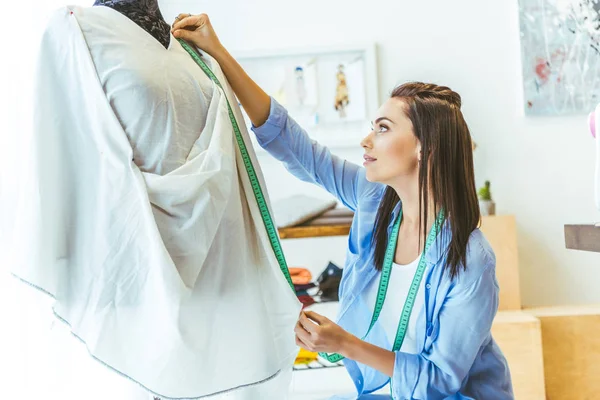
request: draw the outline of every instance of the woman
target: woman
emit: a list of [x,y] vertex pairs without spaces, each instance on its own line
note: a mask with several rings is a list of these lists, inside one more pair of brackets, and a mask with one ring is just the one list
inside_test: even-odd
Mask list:
[[508,366],[490,331],[498,305],[498,287],[495,275],[495,255],[478,227],[480,219],[474,179],[471,137],[462,115],[460,96],[446,87],[420,83],[410,83],[397,87],[378,111],[371,131],[361,142],[364,152],[364,168],[336,157],[326,148],[312,141],[280,105],[251,80],[241,67],[220,43],[206,15],[180,15],[173,26],[173,35],[199,47],[217,60],[253,124],[253,129],[261,146],[278,159],[298,178],[322,186],[355,212],[343,276],[340,286],[340,312],[337,324],[313,312],[302,312],[295,330],[297,344],[305,349],[346,357],[345,365],[360,395],[374,392],[390,382],[393,399],[513,399],[513,394]]

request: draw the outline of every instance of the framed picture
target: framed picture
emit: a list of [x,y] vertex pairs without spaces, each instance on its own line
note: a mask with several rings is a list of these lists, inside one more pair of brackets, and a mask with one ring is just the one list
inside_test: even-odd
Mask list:
[[[370,120],[379,106],[376,55],[376,46],[371,44],[363,46],[331,47],[236,53],[234,55],[249,75],[269,94],[287,109],[291,117],[299,123],[313,139],[329,147],[358,147],[361,140],[370,130]],[[247,125],[250,129],[251,123],[244,112]],[[255,138],[251,136],[256,145]]]
[[525,115],[551,115],[588,114],[600,100],[600,2],[596,0],[519,0],[524,99]]

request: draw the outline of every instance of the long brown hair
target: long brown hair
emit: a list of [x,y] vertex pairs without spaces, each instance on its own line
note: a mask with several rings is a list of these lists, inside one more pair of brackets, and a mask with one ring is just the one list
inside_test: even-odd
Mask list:
[[[419,170],[419,208],[422,212],[419,221],[420,230],[428,225],[429,187],[431,191],[436,216],[440,208],[444,210],[444,222],[448,219],[452,235],[447,251],[446,268],[451,278],[455,278],[462,268],[466,268],[466,253],[469,236],[479,224],[480,216],[474,177],[471,134],[461,112],[461,96],[447,87],[417,82],[410,82],[395,88],[391,94],[391,98],[400,98],[407,104],[406,115],[412,122],[414,134],[420,142],[422,154]],[[378,210],[373,235],[375,268],[381,270],[388,242],[388,229],[393,209],[400,200],[395,190],[388,186],[385,191]],[[426,241],[425,231],[421,243]]]

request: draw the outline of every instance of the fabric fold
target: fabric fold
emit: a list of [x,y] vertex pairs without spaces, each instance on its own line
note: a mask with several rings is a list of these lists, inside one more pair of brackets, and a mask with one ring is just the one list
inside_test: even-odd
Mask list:
[[[129,19],[108,7],[66,7],[57,11],[49,22],[43,38],[37,71],[32,158],[20,198],[11,256],[13,274],[55,297],[54,311],[84,343],[92,356],[162,398],[199,398],[233,390],[257,397],[261,383],[281,375],[276,398],[280,398],[289,385],[289,374],[297,351],[293,330],[301,307],[278,265],[232,131],[226,99],[232,104],[237,121],[244,121],[231,89],[218,90],[173,37],[167,50]],[[265,183],[243,122],[239,124],[262,188]],[[215,60],[203,55],[221,82],[227,82]]]

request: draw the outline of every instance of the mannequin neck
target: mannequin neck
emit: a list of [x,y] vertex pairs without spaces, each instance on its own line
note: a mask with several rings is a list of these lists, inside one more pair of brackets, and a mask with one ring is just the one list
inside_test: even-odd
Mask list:
[[111,8],[119,12],[137,24],[143,29],[158,40],[164,47],[168,47],[170,42],[170,25],[164,19],[160,11],[158,0],[95,0],[94,6],[103,6]]
[[112,7],[110,6],[126,5],[135,6],[137,9],[146,13],[150,16],[156,16],[160,15],[162,20],[162,17],[158,3],[158,0],[95,0],[94,6],[102,5]]

